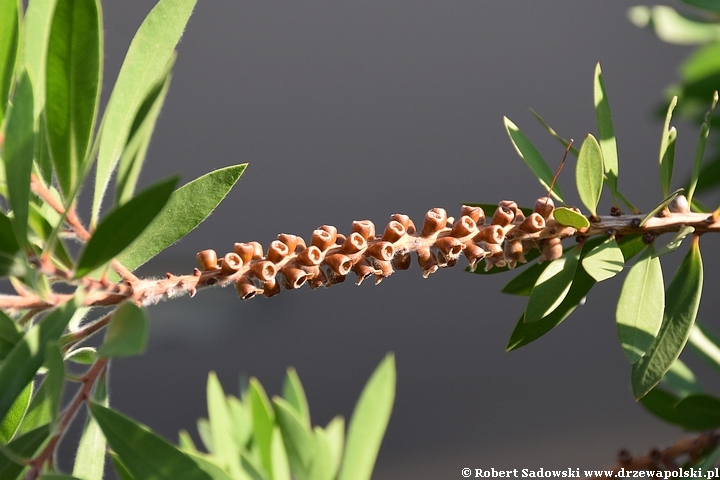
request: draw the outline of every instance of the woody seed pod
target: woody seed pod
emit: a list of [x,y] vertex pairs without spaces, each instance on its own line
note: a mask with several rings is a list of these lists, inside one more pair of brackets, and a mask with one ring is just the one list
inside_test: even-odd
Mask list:
[[553,212],[555,207],[552,198],[548,197],[543,197],[536,200],[535,205],[533,211],[539,214],[546,220],[551,216]]
[[401,224],[405,229],[408,234],[412,234],[416,232],[416,228],[414,223],[407,215],[401,214],[392,214],[390,220],[395,221]]
[[317,229],[325,231],[329,233],[333,239],[334,244],[336,240],[338,235],[336,227],[329,225],[322,225]]
[[445,210],[441,208],[434,208],[426,213],[421,233],[425,237],[431,236],[446,226],[447,220],[447,214]]
[[283,260],[290,252],[288,246],[284,243],[278,240],[274,240],[268,248],[267,257],[268,260],[274,263],[277,263]]
[[393,245],[389,242],[384,241],[380,241],[369,246],[366,253],[377,260],[388,261],[392,260],[395,252]]
[[196,254],[196,259],[199,265],[203,271],[213,270],[213,269],[217,268],[218,264],[217,254],[215,250],[209,249],[201,251]]
[[277,295],[280,291],[280,285],[274,277],[269,281],[263,283],[262,294],[267,298]]
[[375,285],[379,284],[383,279],[393,274],[394,272],[391,261],[375,261],[375,266],[379,268],[375,271]]
[[672,200],[668,206],[669,211],[673,213],[687,213],[690,211],[690,207],[688,203],[687,198],[683,195],[678,195]]
[[464,215],[457,221],[456,221],[452,228],[451,235],[456,238],[460,237],[464,237],[476,232],[477,228],[476,222],[468,215]]
[[254,283],[250,279],[245,276],[241,276],[235,283],[236,290],[239,297],[243,300],[247,300],[253,297],[258,293],[262,293],[262,290],[257,288]]
[[342,276],[347,275],[351,271],[353,264],[350,258],[343,254],[333,254],[325,257],[324,263],[336,274]]
[[327,274],[327,281],[325,285],[327,287],[344,282],[347,276],[343,275],[339,275],[334,271],[332,269],[328,269]]
[[422,271],[423,277],[426,278],[431,274],[437,271],[438,267],[438,263],[437,258],[435,254],[429,247],[424,246],[417,249],[416,254],[417,252],[418,262]]
[[287,234],[282,233],[278,235],[277,239],[286,245],[288,249],[289,253],[295,253],[298,246],[305,248],[305,244],[303,239],[295,235]]
[[548,238],[541,241],[542,252],[542,256],[541,261],[551,261],[560,258],[563,254],[563,250],[561,240],[557,238]]
[[399,271],[408,269],[411,264],[411,257],[410,253],[405,253],[397,255],[392,258],[392,265],[394,269]]
[[437,239],[435,245],[442,254],[449,259],[457,259],[462,252],[464,244],[454,237],[449,236]]
[[231,275],[238,271],[242,267],[243,263],[242,258],[237,254],[233,252],[226,254],[223,259],[221,268],[224,275]]
[[485,220],[485,215],[483,209],[480,207],[463,205],[461,208],[461,216],[467,215],[477,224],[482,224]]
[[267,282],[274,278],[277,272],[275,265],[269,261],[264,260],[253,263],[250,267],[251,274],[263,282]]
[[363,220],[359,221],[355,221],[352,223],[351,232],[354,233],[358,233],[366,240],[370,239],[375,237],[375,227],[374,223],[369,220]]
[[325,230],[318,229],[313,231],[311,238],[311,245],[317,247],[321,252],[325,252],[329,248],[335,244],[336,235],[332,235]]
[[235,243],[233,248],[234,252],[238,254],[242,260],[244,264],[249,263],[253,258],[253,254],[255,249],[254,246],[246,243]]
[[478,234],[475,238],[476,240],[485,242],[491,244],[501,244],[505,237],[505,233],[502,227],[498,225],[489,225],[480,230]]
[[299,268],[289,265],[284,266],[280,272],[282,275],[283,282],[283,286],[287,289],[296,289],[301,287],[306,281],[307,273]]
[[494,225],[498,225],[502,227],[506,226],[512,223],[515,217],[515,212],[511,208],[504,206],[499,206],[496,210],[493,216],[491,223]]
[[520,226],[520,229],[528,233],[535,233],[542,230],[545,226],[545,220],[538,212],[534,212],[524,220]]
[[307,274],[308,274],[306,278],[308,284],[311,289],[317,288],[326,284],[327,278],[324,271],[318,265],[313,266],[303,267]]
[[505,242],[503,250],[504,259],[510,269],[515,268],[517,262],[524,263],[525,259],[523,254],[523,250],[522,241],[509,241]]
[[354,272],[358,278],[357,285],[361,285],[362,282],[369,276],[375,274],[376,270],[370,263],[367,259],[363,257],[353,267]]
[[307,266],[319,265],[322,260],[322,253],[318,247],[311,245],[310,247],[306,248],[299,253],[297,257],[297,261],[300,265]]
[[398,221],[393,220],[388,223],[382,236],[382,241],[387,241],[393,243],[398,241],[402,237],[406,234],[406,230],[404,226]]
[[483,258],[487,255],[487,252],[479,246],[471,242],[466,242],[463,252],[468,260],[470,264],[470,269],[474,272],[477,261]]
[[341,252],[349,255],[354,254],[358,252],[367,248],[367,243],[364,237],[359,233],[353,232],[350,236],[346,238],[341,247]]
[[255,241],[248,242],[248,244],[252,246],[253,250],[253,259],[259,259],[263,258],[264,254],[263,253],[263,247],[259,242]]

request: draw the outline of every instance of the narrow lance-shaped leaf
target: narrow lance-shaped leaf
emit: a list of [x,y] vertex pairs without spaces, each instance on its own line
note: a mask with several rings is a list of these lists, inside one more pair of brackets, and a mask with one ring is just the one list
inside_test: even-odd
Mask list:
[[650,347],[658,334],[662,323],[665,304],[664,285],[660,260],[652,255],[652,249],[648,248],[638,261],[630,270],[624,282],[618,302],[616,312],[616,319],[619,339],[624,352],[630,363],[636,363]]
[[35,393],[30,404],[24,419],[20,427],[18,434],[23,434],[32,430],[42,425],[55,422],[59,414],[59,409],[64,385],[65,375],[65,370],[62,355],[56,342],[49,342],[46,347],[44,364],[47,370],[47,373],[40,386]]
[[595,137],[590,134],[588,134],[580,149],[576,170],[576,183],[579,195],[582,201],[591,213],[593,217],[597,217],[597,207],[601,195],[603,183],[603,153]]
[[502,292],[514,295],[526,296],[530,295],[539,277],[545,269],[550,263],[548,262],[534,264],[518,275],[506,285],[503,287]]
[[98,355],[105,357],[125,357],[143,354],[146,348],[149,332],[149,323],[146,315],[144,309],[129,301],[125,301],[113,313],[107,331],[104,342],[98,349]]
[[703,277],[703,267],[698,242],[698,237],[694,237],[691,249],[685,257],[667,290],[665,299],[666,305],[662,326],[655,340],[646,353],[632,368],[632,389],[636,398],[641,398],[657,384],[680,354],[688,338],[696,317],[702,291]]
[[35,99],[34,110],[34,118],[37,123],[45,106],[45,83],[42,79],[46,78],[45,71],[47,60],[47,54],[53,15],[58,0],[32,0],[28,4],[23,23],[24,30],[23,35],[23,52],[21,62],[25,66],[36,84],[34,90]]
[[[83,433],[76,453],[73,474],[79,478],[98,479],[102,479],[105,465],[106,447],[106,439],[98,424],[92,416],[88,415]],[[108,407],[107,382],[106,369],[98,378],[95,383],[95,388],[92,396],[94,401],[100,405]]]
[[655,217],[658,213],[669,205],[669,204],[685,189],[681,188],[673,192],[662,201],[643,217],[639,224],[640,227],[643,227],[651,218]]
[[307,428],[311,428],[309,408],[306,396],[301,382],[296,370],[292,367],[287,369],[287,373],[283,385],[283,397],[289,404],[293,406]]
[[663,127],[659,156],[661,188],[663,197],[667,196],[670,190],[671,182],[673,173],[674,161],[675,141],[678,133],[674,127],[670,128],[670,123],[673,111],[677,105],[678,97],[674,96],[669,104]]
[[524,317],[525,323],[531,323],[540,320],[554,311],[562,302],[568,293],[572,284],[578,264],[581,252],[581,248],[573,248],[568,251],[560,258],[551,262],[539,277],[529,298]]
[[231,472],[233,477],[241,477],[242,475],[238,452],[240,449],[234,442],[231,434],[232,424],[224,391],[215,372],[211,372],[208,377],[207,386],[207,397],[208,413],[214,451],[219,464],[227,471]]
[[578,149],[571,145],[569,141],[561,137],[540,115],[531,108],[530,109],[531,112],[535,117],[548,132],[551,136],[560,142],[563,146],[567,148],[569,147],[569,151],[576,157],[577,157],[579,153]]
[[16,479],[26,467],[26,465],[13,461],[14,458],[31,458],[45,441],[50,434],[48,424],[43,426],[16,438],[7,445],[0,453],[0,478]]
[[250,382],[250,394],[252,414],[254,430],[253,435],[254,439],[259,451],[263,466],[271,478],[273,477],[271,448],[272,444],[272,436],[275,424],[274,412],[271,406],[265,390],[257,379],[251,377]]
[[287,455],[283,441],[282,435],[278,426],[275,426],[273,432],[271,446],[271,451],[273,479],[276,480],[291,480],[291,474]]
[[704,325],[696,321],[690,333],[688,344],[697,356],[702,359],[716,371],[720,372],[720,339]]
[[100,94],[102,59],[102,29],[99,5],[95,0],[59,0],[54,12],[47,56],[46,79],[46,118],[48,138],[57,180],[66,200],[80,181],[81,167],[88,153]]
[[78,262],[75,277],[79,278],[108,262],[130,245],[161,211],[169,199],[178,177],[172,177],[149,187],[126,203],[114,209],[101,221],[82,253]]
[[703,44],[720,39],[720,27],[714,23],[692,19],[681,14],[673,8],[665,5],[656,5],[651,7],[637,6],[630,9],[628,14],[632,22],[642,28],[650,26],[661,40],[670,43],[681,45],[688,45]]
[[720,427],[720,399],[711,395],[703,394],[698,394],[685,397],[676,404],[675,408],[683,420],[683,424],[687,428],[701,431],[714,429]]
[[689,235],[695,231],[694,227],[684,226],[676,233],[670,241],[659,250],[652,255],[658,257],[672,252],[679,248],[685,238]]
[[165,71],[196,2],[192,0],[160,0],[148,15],[138,30],[132,41],[107,106],[98,155],[96,179],[91,218],[92,225],[97,222],[103,197],[110,178],[125,145],[136,112],[149,91]]
[[31,381],[22,391],[13,404],[4,418],[0,418],[0,444],[5,445],[14,437],[21,423],[29,405],[33,390],[33,384]]
[[22,337],[22,332],[12,319],[5,314],[1,309],[0,312],[0,363],[7,355]]
[[[504,122],[506,130],[518,154],[525,162],[538,179],[545,189],[549,189],[553,179],[553,174],[549,167],[536,148],[511,120],[504,116]],[[564,199],[558,184],[556,182],[551,193],[553,197],[564,203]]]
[[28,206],[30,197],[30,184],[34,150],[33,90],[33,86],[28,72],[24,70],[20,76],[13,98],[13,105],[8,111],[3,153],[3,158],[8,191],[8,201],[13,212],[13,221],[16,238],[20,245],[27,245]]
[[389,353],[376,369],[363,390],[354,410],[349,425],[344,459],[339,473],[338,480],[370,480],[380,446],[388,424],[395,396],[396,380],[395,360],[393,355]]
[[582,261],[582,265],[585,271],[590,275],[598,282],[611,278],[619,273],[624,267],[624,258],[622,252],[614,238],[610,238],[600,245],[594,248]]
[[703,124],[702,124],[694,161],[694,164],[687,195],[688,202],[692,202],[693,197],[698,181],[701,170],[706,145],[709,133],[712,114],[718,102],[718,92],[717,89],[714,93],[710,109],[707,113]]
[[[619,167],[616,140],[609,103],[600,64],[599,62],[596,66],[594,77],[594,100],[598,132],[599,146],[602,152],[601,158],[603,162],[605,174],[607,178],[607,182],[614,199],[617,195]],[[594,216],[596,214],[594,209],[590,209]]]
[[0,126],[3,122],[15,71],[19,40],[19,19],[18,0],[0,0]]
[[279,426],[285,446],[288,461],[292,472],[297,480],[311,480],[314,478],[310,476],[310,468],[312,464],[315,445],[311,429],[304,422],[304,420],[291,404],[285,399],[274,397],[273,403],[277,425]]

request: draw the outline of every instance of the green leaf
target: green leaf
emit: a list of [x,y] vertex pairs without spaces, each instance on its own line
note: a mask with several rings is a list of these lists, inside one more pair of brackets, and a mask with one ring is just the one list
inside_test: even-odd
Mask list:
[[717,371],[720,372],[720,339],[701,323],[696,321],[691,330],[689,335],[688,344],[695,354],[702,359]]
[[81,347],[75,349],[71,351],[63,358],[67,361],[71,361],[78,364],[85,365],[90,365],[96,361],[98,357],[97,350],[93,347]]
[[252,415],[247,405],[242,403],[239,399],[233,396],[228,396],[227,398],[229,411],[232,421],[231,434],[237,446],[245,447],[252,436],[253,432],[252,419]]
[[286,452],[290,468],[297,480],[311,480],[314,478],[310,474],[314,450],[314,446],[313,437],[310,429],[292,404],[282,398],[276,397],[273,400],[276,422],[280,429]]
[[[530,109],[531,112],[535,117],[548,132],[551,136],[559,141],[566,148],[571,144],[566,140],[558,135],[556,131],[536,112],[531,108]],[[577,157],[579,153],[578,149],[570,145],[570,152]]]
[[336,472],[336,467],[333,463],[333,457],[327,433],[321,427],[315,427],[314,431],[315,447],[313,457],[311,464],[311,469],[308,478],[315,480],[333,480]]
[[55,309],[43,319],[31,328],[16,345],[4,360],[0,369],[0,419],[5,416],[16,399],[34,376],[45,360],[45,348],[48,342],[57,341],[81,302],[77,294],[73,299]]
[[58,418],[64,384],[65,376],[65,370],[61,352],[56,342],[49,342],[46,347],[44,365],[47,371],[45,378],[33,397],[18,433],[23,434],[45,424],[52,424]]
[[19,40],[19,17],[18,0],[0,0],[0,125],[3,123],[13,80],[16,61],[17,57]]
[[89,408],[93,417],[98,423],[110,446],[117,454],[127,469],[135,478],[151,480],[159,479],[178,480],[192,479],[211,480],[210,476],[205,472],[186,454],[152,432],[146,427],[133,421],[117,412],[94,403],[90,403]]
[[187,430],[181,429],[178,436],[179,438],[178,443],[179,447],[188,453],[198,453],[197,448],[192,438]]
[[720,43],[711,43],[694,51],[682,64],[680,67],[681,78],[685,84],[690,84],[706,80],[716,75],[720,70]]
[[339,473],[338,480],[370,480],[378,452],[389,421],[395,396],[396,380],[395,360],[393,354],[388,354],[374,372],[363,390],[354,410],[349,426],[344,459]]
[[13,211],[13,226],[18,244],[27,245],[28,204],[30,199],[30,184],[34,150],[33,90],[33,86],[27,71],[23,70],[21,74],[13,96],[12,105],[8,110],[3,151],[3,156],[8,192],[8,202]]
[[97,222],[103,197],[113,171],[127,141],[129,132],[138,109],[149,92],[165,73],[169,62],[173,56],[173,52],[184,30],[195,4],[195,0],[160,0],[148,15],[136,33],[130,45],[105,111],[103,130],[99,146],[96,177],[91,219],[92,225]]
[[0,443],[4,445],[8,443],[15,435],[21,423],[29,405],[33,390],[33,384],[31,381],[22,391],[13,404],[6,415],[0,422]]
[[621,272],[624,267],[624,258],[622,252],[614,238],[610,238],[593,249],[582,261],[582,265],[586,272],[598,282],[611,278]]
[[[511,120],[504,116],[504,122],[506,130],[518,154],[525,162],[538,179],[545,189],[549,189],[553,179],[553,174],[549,167],[536,148]],[[552,193],[553,197],[565,203],[559,186],[556,181]]]
[[657,257],[653,257],[651,248],[648,248],[635,265],[631,267],[623,284],[616,311],[616,319],[619,339],[624,352],[629,362],[635,364],[648,350],[653,343],[661,327],[665,305],[664,283],[660,261]]
[[22,337],[22,332],[11,318],[6,315],[1,309],[0,311],[0,362],[2,361]]
[[715,12],[720,13],[720,4],[715,0],[681,0],[683,3],[707,10]]
[[272,438],[275,422],[274,413],[266,393],[259,381],[255,378],[251,378],[249,383],[250,391],[250,397],[254,430],[253,437],[259,451],[263,466],[270,476],[273,479],[271,450],[272,446]]
[[227,403],[224,392],[215,372],[211,372],[208,377],[207,386],[207,398],[209,422],[212,436],[212,443],[214,447],[214,453],[219,464],[234,477],[242,476],[238,452],[244,445],[236,445],[231,434],[232,423]]
[[173,192],[164,210],[158,215],[150,226],[119,257],[119,261],[132,271],[186,235],[207,218],[210,214],[226,196],[245,170],[246,165],[242,164],[223,168],[209,173],[192,181]]
[[328,424],[325,429],[325,431],[328,442],[330,448],[333,468],[333,472],[337,472],[341,463],[345,446],[345,424],[343,416],[335,416]]
[[98,355],[102,357],[123,357],[139,355],[145,353],[149,332],[149,323],[144,309],[127,300],[121,304],[113,313],[107,331],[104,342],[98,349]]
[[85,247],[80,257],[74,278],[80,278],[111,260],[130,245],[146,228],[161,211],[168,201],[178,178],[172,177],[149,187],[126,203],[113,209],[100,223]]
[[553,215],[556,221],[562,225],[572,227],[581,230],[590,226],[590,222],[586,217],[572,209],[565,207],[559,207],[554,210]]
[[687,226],[683,226],[673,237],[668,243],[659,250],[653,254],[654,257],[658,257],[672,252],[679,248],[686,236],[694,232],[694,227]]
[[306,396],[302,385],[296,370],[292,367],[287,369],[286,376],[283,385],[282,396],[289,404],[293,406],[296,412],[302,420],[302,423],[309,429],[311,428],[311,424],[308,404]]
[[5,451],[0,451],[0,478],[7,479],[16,479],[27,466],[15,462],[5,454],[8,453],[23,458],[31,458],[50,435],[49,425],[44,425],[16,438],[6,446]]
[[640,227],[643,227],[647,222],[647,221],[656,216],[659,212],[665,208],[685,189],[680,188],[668,195],[668,196],[643,217],[639,224]]
[[[83,478],[92,479],[102,479],[105,467],[106,441],[105,437],[98,424],[92,416],[88,415],[84,430],[76,454],[73,475]],[[96,381],[95,389],[93,393],[93,400],[104,407],[108,407],[107,384],[107,376],[105,372]]]
[[677,10],[668,6],[656,5],[652,7],[639,6],[633,7],[628,12],[631,21],[640,28],[651,26],[658,37],[664,42],[681,45],[688,45],[703,44],[720,40],[720,25],[705,22],[692,19],[680,14]]
[[275,480],[291,480],[291,475],[288,461],[279,427],[275,425],[273,432],[271,446],[272,472],[272,478]]
[[14,233],[11,219],[0,211],[0,252],[10,256],[14,255],[20,248]]
[[572,284],[578,264],[581,252],[581,248],[572,248],[560,258],[552,261],[539,277],[530,295],[524,316],[524,322],[531,323],[540,320],[554,311],[562,302],[568,293]]
[[529,296],[531,293],[539,277],[550,263],[549,262],[548,262],[534,264],[518,275],[506,285],[501,291],[508,294],[523,296]]
[[[244,472],[240,472],[240,475],[233,477],[229,476],[216,462],[214,457],[192,452],[194,453],[187,453],[189,457],[195,461],[201,469],[202,469],[211,476],[213,480],[250,480],[248,476]],[[240,458],[239,454],[237,458]]]
[[202,441],[206,448],[209,452],[213,453],[215,452],[212,439],[212,431],[208,420],[203,418],[197,421],[197,425],[198,433]]
[[652,414],[665,421],[672,424],[683,426],[684,422],[682,416],[676,411],[675,406],[679,400],[674,394],[666,391],[659,387],[655,387],[639,400],[639,403]]
[[661,380],[661,384],[670,388],[670,390],[681,398],[683,398],[689,395],[704,393],[704,392],[693,372],[678,358],[673,363],[668,371]]
[[57,181],[66,199],[70,197],[78,183],[82,181],[82,166],[88,154],[99,101],[102,71],[102,25],[99,5],[96,0],[59,0],[54,12],[47,55],[46,78],[46,107],[45,111],[49,144]]
[[23,24],[23,56],[20,63],[25,65],[31,77],[35,80],[34,91],[35,102],[34,109],[34,118],[37,123],[45,106],[45,82],[41,80],[46,78],[45,71],[47,60],[47,53],[53,14],[56,7],[57,0],[31,0],[28,4]]
[[720,427],[720,399],[710,395],[704,394],[699,394],[686,397],[679,401],[675,406],[676,411],[678,412],[683,421],[683,425],[687,428],[697,430],[708,430]]
[[61,474],[49,474],[45,473],[47,474],[43,474],[37,479],[40,480],[84,480],[82,479],[74,476]]
[[107,452],[110,458],[118,478],[121,480],[136,480],[133,476],[124,464],[123,464],[118,455],[112,452]]
[[[600,64],[598,63],[595,70],[594,79],[594,100],[599,142],[601,153],[597,159],[593,144],[589,153],[593,153],[590,163],[592,166],[589,172],[583,172],[583,179],[588,176],[597,182],[595,170],[599,159],[599,166],[604,169],[608,184],[614,199],[617,195],[619,166],[616,141],[610,108]],[[588,209],[596,216],[595,208]],[[580,167],[580,155],[578,159],[578,167]],[[602,188],[602,176],[599,183]],[[601,195],[597,192],[597,199]],[[587,207],[589,204],[583,200]],[[579,154],[582,155],[582,147]],[[594,205],[597,206],[597,200]]]
[[128,136],[128,140],[119,162],[116,184],[115,200],[117,204],[122,204],[132,198],[154,129],[158,117],[169,87],[171,77],[170,70],[174,62],[175,54],[168,65],[168,70],[158,83],[151,88],[137,112]]
[[709,133],[712,114],[718,102],[718,91],[716,90],[713,96],[710,108],[705,117],[705,121],[701,126],[700,136],[698,141],[692,174],[688,188],[687,198],[688,202],[692,202],[693,197],[698,181],[701,170],[707,141]]
[[641,398],[657,384],[680,354],[688,338],[697,313],[702,289],[703,277],[702,261],[696,237],[690,250],[678,269],[676,274],[666,292],[666,306],[662,325],[656,338],[643,358],[634,364],[632,371],[632,387],[635,398]]
[[678,97],[674,96],[669,105],[666,115],[662,133],[659,157],[660,172],[660,176],[662,192],[663,197],[668,196],[669,192],[673,173],[675,145],[677,136],[677,131],[674,127],[670,128],[670,123],[673,111],[677,105]]
[[[603,168],[603,153],[595,137],[590,134],[588,134],[580,149],[576,170],[576,184],[579,195],[583,203],[589,210],[593,217],[597,217],[597,208],[602,190],[604,173]],[[607,184],[611,184],[610,179]],[[617,172],[609,172],[612,174]]]

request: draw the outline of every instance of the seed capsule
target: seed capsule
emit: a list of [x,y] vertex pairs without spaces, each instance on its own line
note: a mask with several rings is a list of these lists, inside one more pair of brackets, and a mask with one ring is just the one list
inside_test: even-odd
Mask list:
[[341,252],[346,254],[351,255],[366,249],[367,247],[367,243],[364,237],[359,233],[353,232],[350,236],[346,238],[341,247]]
[[223,274],[227,275],[231,275],[238,271],[242,267],[243,263],[242,259],[237,253],[232,252],[226,254],[223,259],[221,268]]
[[250,270],[251,274],[263,282],[267,282],[274,278],[277,273],[276,267],[272,262],[268,261],[259,261],[254,263],[250,265]]
[[427,212],[423,223],[422,232],[421,230],[422,235],[426,237],[434,234],[446,226],[447,220],[447,214],[445,210],[441,208],[434,208]]
[[401,238],[406,234],[406,228],[398,221],[393,220],[388,223],[382,236],[382,240],[393,243],[397,242]]
[[369,260],[363,257],[353,267],[354,272],[358,278],[357,285],[361,285],[362,282],[368,277],[376,273],[376,269],[370,264]]
[[341,276],[345,276],[351,271],[353,264],[350,258],[343,254],[333,254],[325,257],[324,263],[336,274]]
[[262,293],[263,291],[255,286],[255,284],[248,278],[242,275],[235,283],[236,290],[239,297],[243,300],[247,300],[253,297],[258,293]]
[[263,283],[262,294],[267,298],[274,296],[280,293],[280,285],[274,277],[269,281]]
[[517,262],[524,263],[525,259],[523,253],[523,247],[521,241],[508,241],[504,243],[503,253],[504,259],[510,269],[515,268]]
[[405,253],[403,254],[394,256],[392,259],[392,265],[394,269],[399,271],[403,270],[407,270],[411,265],[412,260],[410,253]]
[[438,261],[436,256],[434,252],[428,247],[419,247],[416,252],[418,258],[418,262],[421,268],[422,272],[424,278],[426,278],[431,274],[437,271],[438,267]]
[[476,224],[480,224],[484,223],[485,219],[485,215],[483,209],[480,207],[463,205],[461,208],[461,215],[466,215],[470,217]]
[[245,264],[249,263],[253,258],[254,250],[255,250],[254,246],[246,243],[235,243],[233,249],[235,253],[239,255],[243,262]]
[[391,221],[395,221],[401,224],[405,229],[408,234],[412,234],[416,232],[416,228],[414,223],[407,215],[401,214],[393,214],[390,219]]
[[546,226],[545,220],[539,213],[534,212],[524,220],[520,226],[520,229],[528,233],[535,233],[542,230]]
[[283,282],[283,286],[287,289],[296,289],[301,287],[306,281],[307,273],[299,268],[287,265],[281,269],[281,271]]
[[336,236],[337,235],[333,235],[325,230],[318,229],[313,231],[311,238],[311,245],[317,247],[321,252],[325,252],[328,249],[335,244]]
[[382,241],[373,244],[367,248],[367,254],[374,258],[378,260],[384,261],[388,261],[392,260],[395,253],[395,250],[391,242]]
[[215,250],[209,249],[198,252],[196,256],[196,260],[203,271],[208,271],[217,268],[218,264],[217,254]]
[[476,223],[471,217],[467,215],[463,215],[458,221],[456,221],[452,228],[451,235],[456,238],[463,237],[476,233],[477,229]]
[[289,247],[284,243],[278,240],[276,240],[270,243],[267,254],[267,259],[273,263],[277,263],[283,260],[290,252]]
[[322,260],[322,253],[318,247],[311,245],[311,246],[303,250],[299,253],[297,258],[297,262],[302,265],[307,266],[319,265]]
[[370,239],[375,237],[375,227],[374,223],[369,220],[362,220],[360,221],[355,221],[352,223],[351,232],[358,233],[366,240]]
[[546,221],[551,216],[555,208],[552,198],[548,197],[543,197],[536,200],[533,212],[540,214]]
[[542,256],[541,261],[551,261],[562,257],[563,253],[563,249],[562,244],[560,239],[556,238],[549,238],[541,241],[541,246]]
[[490,225],[483,228],[474,239],[485,242],[491,244],[501,244],[505,237],[505,233],[502,227],[498,225]]
[[496,210],[493,216],[491,224],[498,225],[502,227],[506,226],[512,223],[515,217],[515,212],[511,208],[504,206],[499,206]]
[[305,243],[302,238],[295,235],[287,234],[278,234],[278,240],[286,245],[288,249],[289,253],[295,253],[297,248],[298,247],[305,248]]
[[443,237],[438,239],[435,243],[435,245],[442,254],[449,259],[457,259],[462,252],[465,245],[456,238],[452,237]]

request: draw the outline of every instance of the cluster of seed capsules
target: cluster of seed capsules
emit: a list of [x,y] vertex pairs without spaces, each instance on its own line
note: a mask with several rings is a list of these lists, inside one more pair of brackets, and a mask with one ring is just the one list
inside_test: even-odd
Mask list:
[[463,205],[458,220],[449,217],[443,208],[434,208],[428,211],[419,230],[407,215],[394,214],[380,235],[370,220],[353,221],[350,235],[343,235],[333,226],[324,225],[313,231],[309,244],[301,237],[283,233],[268,246],[266,253],[259,242],[235,243],[233,251],[219,258],[214,250],[203,250],[196,255],[201,271],[195,273],[212,279],[212,283],[234,283],[240,298],[248,299],[260,294],[270,297],[279,293],[282,286],[288,289],[295,289],[307,284],[312,288],[342,283],[350,273],[356,275],[358,285],[371,276],[377,284],[396,270],[407,270],[411,264],[411,254],[415,254],[424,278],[441,268],[454,266],[461,255],[465,255],[473,271],[483,259],[487,270],[505,266],[512,268],[525,261],[525,253],[534,248],[540,249],[543,260],[552,260],[562,255],[561,239],[575,234],[575,229],[561,225],[553,219],[554,204],[550,198],[541,198],[536,202],[533,213],[526,216],[514,201],[501,201],[487,224],[485,213],[481,207]]

